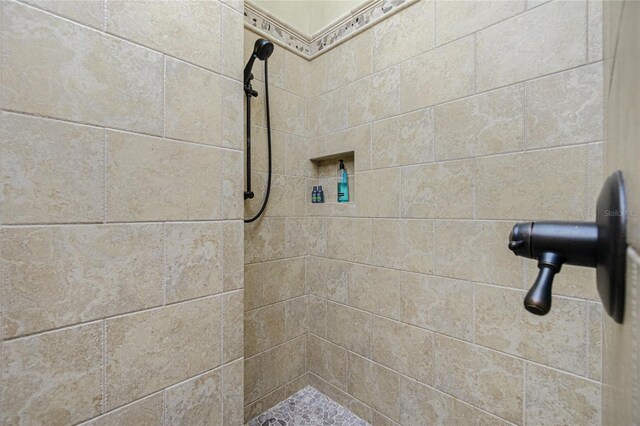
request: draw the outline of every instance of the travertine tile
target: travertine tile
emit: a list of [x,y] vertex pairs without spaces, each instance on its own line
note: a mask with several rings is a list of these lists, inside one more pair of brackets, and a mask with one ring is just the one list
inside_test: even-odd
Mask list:
[[223,363],[230,362],[243,356],[244,352],[244,295],[242,290],[237,292],[227,293],[223,295]]
[[525,7],[524,0],[509,0],[505,1],[436,1],[436,40],[438,45],[444,44],[463,36],[467,35],[506,19],[519,13],[524,11]]
[[[221,36],[222,64],[221,69],[224,74],[238,81],[242,81],[243,75],[244,64],[243,37],[238,36],[244,31],[244,20],[243,11],[239,13],[232,9],[221,6],[221,17],[222,25]],[[215,29],[208,28],[209,31],[215,31]],[[208,43],[207,47],[211,48]]]
[[3,424],[73,424],[100,414],[102,399],[101,387],[102,329],[100,322],[80,326],[3,342],[2,370],[4,391],[2,392]]
[[307,73],[309,77],[307,82],[308,98],[313,99],[327,92],[327,64],[326,55],[322,55],[308,62]]
[[[371,422],[372,415],[371,408],[351,396],[347,393],[336,387],[317,375],[310,373],[309,375],[309,385],[315,390],[321,393],[334,402],[349,410],[363,421]],[[328,409],[329,413],[329,416],[331,416],[332,411],[329,405],[320,400],[324,409]],[[318,410],[316,413],[324,416],[324,410]],[[348,413],[344,413],[342,417],[348,416]],[[337,418],[338,423],[343,419]]]
[[370,263],[372,255],[372,238],[371,234],[372,226],[372,221],[369,219],[339,218],[333,218],[329,220],[328,243],[327,252],[328,256],[355,262]]
[[244,107],[243,103],[244,95],[242,83],[224,78],[221,81],[221,86],[222,98],[221,102],[222,108],[222,126],[221,145],[228,148],[240,150],[244,149],[245,144]]
[[354,264],[350,266],[350,277],[348,287],[349,292],[348,297],[348,304],[354,307],[391,318],[399,319],[401,310],[401,287],[403,283],[418,280],[418,276],[407,272],[373,267],[362,265]]
[[347,303],[349,279],[350,279],[350,267],[346,262],[312,256],[307,259],[306,288],[308,293],[340,303]]
[[308,61],[294,53],[284,50],[285,56],[285,81],[284,88],[289,91],[301,97],[308,98],[307,87],[310,83],[309,80],[309,76],[307,72]]
[[400,422],[404,425],[433,424],[447,424],[447,422],[452,422],[450,418],[454,399],[443,393],[412,380],[402,377],[400,381]]
[[590,62],[598,61],[603,59],[603,0],[588,0],[588,58]]
[[523,308],[522,302],[526,293],[524,291],[477,285],[475,298],[476,332],[475,342],[481,345],[584,376],[586,367],[585,302],[554,296],[551,312],[544,316],[533,315]]
[[162,225],[91,225],[87,226],[10,228],[2,229],[2,254],[3,286],[2,290],[3,336],[7,338],[91,320],[162,304],[163,300],[163,284]]
[[310,334],[307,338],[307,344],[308,370],[335,386],[343,390],[347,390],[348,364],[348,351],[344,348]]
[[326,339],[327,333],[327,321],[326,317],[327,313],[327,300],[313,295],[308,295],[307,307],[308,311],[307,316],[309,334],[310,333]]
[[[271,105],[276,105],[279,107],[271,108],[271,124],[273,129],[303,137],[306,135],[306,100],[301,97],[292,94],[283,90],[273,87],[269,92]],[[264,95],[264,88],[262,92]]]
[[349,353],[348,390],[354,397],[394,420],[399,421],[400,417],[400,385],[401,377],[398,373],[374,363],[353,353]]
[[373,44],[371,49],[374,53],[373,58],[373,71],[379,71],[418,55],[433,48],[435,44],[435,1],[420,1],[401,12],[375,24],[373,28]]
[[283,303],[276,304],[256,309],[245,313],[245,339],[244,348],[245,356],[249,357],[253,355],[271,348],[285,341],[285,307]]
[[222,425],[222,375],[220,369],[204,374],[171,387],[165,391],[166,417],[167,424],[188,426],[195,425]]
[[[438,106],[435,109],[435,159],[440,160],[461,158],[521,150],[524,145],[524,85],[514,85]],[[456,4],[461,2],[450,2]]]
[[217,366],[221,363],[221,343],[222,339],[221,316],[222,311],[221,296],[217,296],[164,307],[158,309],[136,313],[107,320],[106,331],[106,390],[108,409],[113,408]]
[[474,213],[474,160],[460,160],[450,162],[438,163],[402,168],[402,217],[421,218],[472,218]]
[[358,172],[355,177],[355,194],[353,197],[356,203],[358,216],[369,217],[400,217],[400,183],[401,171],[396,168],[389,169]]
[[52,13],[81,23],[98,29],[102,29],[104,12],[104,5],[102,0],[26,0],[25,3],[29,4],[48,11]]
[[426,273],[433,273],[434,235],[434,222],[426,220],[398,220],[382,219],[373,221],[373,229],[372,233],[373,243],[373,261],[375,265],[408,271]]
[[302,256],[297,258],[287,259],[247,265],[245,267],[245,284],[247,288],[247,299],[251,301],[249,306],[247,306],[247,310],[302,296],[305,290],[305,260]]
[[223,404],[223,424],[227,426],[240,425],[243,423],[244,390],[244,360],[240,359],[230,364],[225,365],[222,369],[223,379],[223,388],[222,392]]
[[376,426],[399,426],[400,424],[390,419],[384,415],[374,410],[372,410],[372,424]]
[[307,177],[312,175],[314,167],[313,163],[310,160],[311,156],[309,154],[309,141],[298,136],[294,135],[287,135],[287,139],[285,145],[286,155],[285,166],[287,175],[300,176]]
[[220,177],[222,155],[219,149],[129,133],[108,131],[107,136],[107,221],[195,220],[210,220],[222,217],[222,183]]
[[163,398],[162,393],[157,393],[142,399],[93,419],[83,424],[83,426],[110,426],[133,425],[161,425],[163,417]]
[[433,334],[425,330],[398,322],[378,317],[372,317],[372,359],[377,362],[424,383],[433,383],[435,371],[435,359]]
[[222,274],[223,266],[222,258],[223,248],[223,223],[180,223],[180,224],[165,224],[167,275],[166,292],[167,302],[170,303],[220,293],[223,289],[223,278]]
[[327,306],[327,339],[332,342],[368,358],[371,358],[371,315],[349,307],[330,302]]
[[125,41],[111,37],[18,3],[11,2],[2,5],[2,46],[3,50],[2,105],[5,109],[148,133],[162,134],[163,77],[163,55]]
[[600,400],[600,384],[534,364],[526,363],[526,400],[524,420],[526,424],[536,423],[543,424],[564,424],[601,425]]
[[[268,160],[268,146],[267,131],[266,127],[252,125],[251,130],[251,165],[252,171],[268,172],[269,163]],[[272,129],[271,135],[272,137],[271,149],[272,163],[272,174],[285,174],[288,135],[284,133]]]
[[106,30],[111,33],[198,65],[217,71],[221,71],[222,46],[221,33],[221,7],[219,2],[205,2],[195,1],[175,2],[133,1],[116,1],[106,2]]
[[366,31],[359,34],[355,37],[331,50],[326,53],[327,59],[327,90],[333,90],[343,86],[371,74],[372,60],[372,31]]
[[598,303],[588,303],[587,306],[588,317],[587,340],[588,349],[587,358],[587,368],[588,376],[593,379],[598,381],[602,380],[602,357],[603,335],[603,328],[602,324],[603,320],[603,314],[602,305]]
[[430,106],[439,103],[459,98],[473,93],[474,87],[474,37],[470,36],[440,47],[413,58],[401,64],[400,69],[401,112],[406,112]]
[[165,108],[164,135],[172,138],[213,145],[223,146],[221,134],[222,78],[212,72],[169,58],[165,58]]
[[292,218],[288,217],[286,220],[286,246],[285,253],[286,257],[309,255],[325,256],[327,251],[327,219],[321,218]]
[[[308,131],[310,137],[326,135],[347,128],[347,104],[351,102],[351,98],[344,93],[348,89],[335,90],[319,96],[308,102]],[[363,84],[359,82],[355,84]]]
[[302,296],[296,298],[290,299],[284,302],[285,312],[285,338],[289,340],[304,335],[308,332],[308,315],[307,296]]
[[476,36],[477,77],[476,82],[477,90],[482,91],[577,66],[586,62],[586,4],[582,1],[561,2],[547,4],[478,32]]
[[270,198],[265,213],[268,216],[278,216],[282,217],[289,216],[304,216],[307,204],[310,196],[306,190],[306,179],[303,177],[275,175],[272,177]]
[[95,222],[102,221],[104,214],[103,198],[104,188],[103,168],[104,130],[92,127],[81,126],[63,122],[3,112],[0,142],[0,165],[3,171],[2,176],[3,198],[2,223],[34,223]]
[[284,257],[285,243],[285,218],[272,218],[264,217],[244,227],[245,235],[245,263],[251,263],[278,259]]
[[223,217],[226,219],[241,219],[244,213],[243,196],[244,192],[243,181],[243,175],[244,156],[242,152],[236,151],[224,150],[222,153],[222,172]]
[[513,255],[507,250],[508,237],[513,225],[509,223],[483,221],[479,222],[469,221],[436,221],[434,242],[435,252],[434,268],[435,274],[448,277],[502,285],[519,288],[523,288],[524,265],[525,259]]
[[[245,360],[245,403],[249,404],[297,378],[305,373],[305,337],[302,336]],[[269,408],[279,401],[271,401],[272,405],[268,407],[264,407],[259,413]],[[284,395],[279,399],[282,400],[288,396]]]
[[425,163],[433,161],[434,155],[434,120],[433,109],[429,108],[412,113],[402,115],[374,123],[372,127],[372,168],[380,168]]
[[341,91],[341,95],[347,99],[347,115],[349,126],[354,126],[389,117],[400,112],[400,72],[399,67],[393,67],[366,77],[351,84]]
[[240,221],[235,222],[228,222],[224,223],[223,236],[224,240],[223,259],[223,287],[225,291],[242,288],[244,279],[244,243],[243,239],[244,229],[244,224]]
[[587,176],[587,146],[576,146],[549,150],[544,150],[482,158],[477,160],[477,203],[476,210],[477,218],[488,219],[533,220],[584,220],[586,210]]
[[603,115],[602,62],[531,81],[526,83],[526,145],[528,149],[570,144],[599,141],[603,139]]
[[512,422],[518,423],[522,420],[523,398],[523,374],[524,362],[508,356],[481,347],[436,335],[436,370],[435,387],[447,393]]
[[402,321],[465,340],[473,342],[474,328],[474,314],[473,307],[474,303],[473,284],[463,281],[431,276],[422,276],[420,280],[413,280],[405,281],[402,286],[402,308],[401,317]]
[[604,182],[604,143],[595,143],[593,144],[589,144],[587,151],[587,165],[588,169],[587,173],[588,181],[587,205],[586,220],[596,220],[596,211],[597,201]]

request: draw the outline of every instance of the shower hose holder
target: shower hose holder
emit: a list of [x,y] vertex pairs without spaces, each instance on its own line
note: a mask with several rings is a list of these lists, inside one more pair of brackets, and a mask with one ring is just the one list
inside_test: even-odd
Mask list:
[[622,171],[615,171],[605,182],[597,201],[596,222],[545,221],[516,223],[510,234],[508,247],[515,255],[538,260],[539,274],[524,300],[524,308],[535,315],[546,315],[551,309],[553,279],[564,264],[596,268],[597,288],[605,310],[617,322],[622,324],[624,315],[626,259],[626,238],[627,208]]

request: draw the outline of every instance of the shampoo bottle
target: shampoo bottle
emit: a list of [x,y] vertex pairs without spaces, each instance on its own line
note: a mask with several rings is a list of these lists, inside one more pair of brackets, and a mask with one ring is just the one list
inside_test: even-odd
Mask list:
[[337,201],[340,203],[349,201],[349,197],[348,178],[347,170],[345,169],[343,160],[338,160],[340,161],[337,179]]

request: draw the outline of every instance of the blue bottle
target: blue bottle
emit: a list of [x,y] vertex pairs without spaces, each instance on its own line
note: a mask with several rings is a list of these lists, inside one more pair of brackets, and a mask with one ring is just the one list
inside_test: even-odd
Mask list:
[[322,186],[318,186],[317,197],[317,202],[319,203],[323,203],[325,202],[324,198],[324,194]]
[[338,160],[340,161],[337,180],[337,201],[340,203],[349,202],[348,174],[344,166],[343,160]]

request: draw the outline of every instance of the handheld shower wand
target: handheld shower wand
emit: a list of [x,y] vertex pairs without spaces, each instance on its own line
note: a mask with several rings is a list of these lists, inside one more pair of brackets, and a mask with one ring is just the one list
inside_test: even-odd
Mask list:
[[255,42],[253,52],[246,65],[244,71],[244,90],[246,97],[246,165],[247,174],[246,179],[247,188],[244,194],[245,200],[254,198],[254,194],[251,188],[251,115],[250,102],[252,97],[258,96],[258,93],[252,88],[251,81],[254,77],[251,71],[256,58],[264,62],[265,101],[267,118],[267,137],[268,159],[268,175],[267,186],[262,206],[256,215],[249,219],[243,220],[246,224],[254,221],[262,215],[266,207],[269,197],[271,184],[272,168],[271,139],[270,109],[269,104],[268,81],[268,69],[267,60],[273,52],[275,46],[270,41],[263,39],[259,39]]

